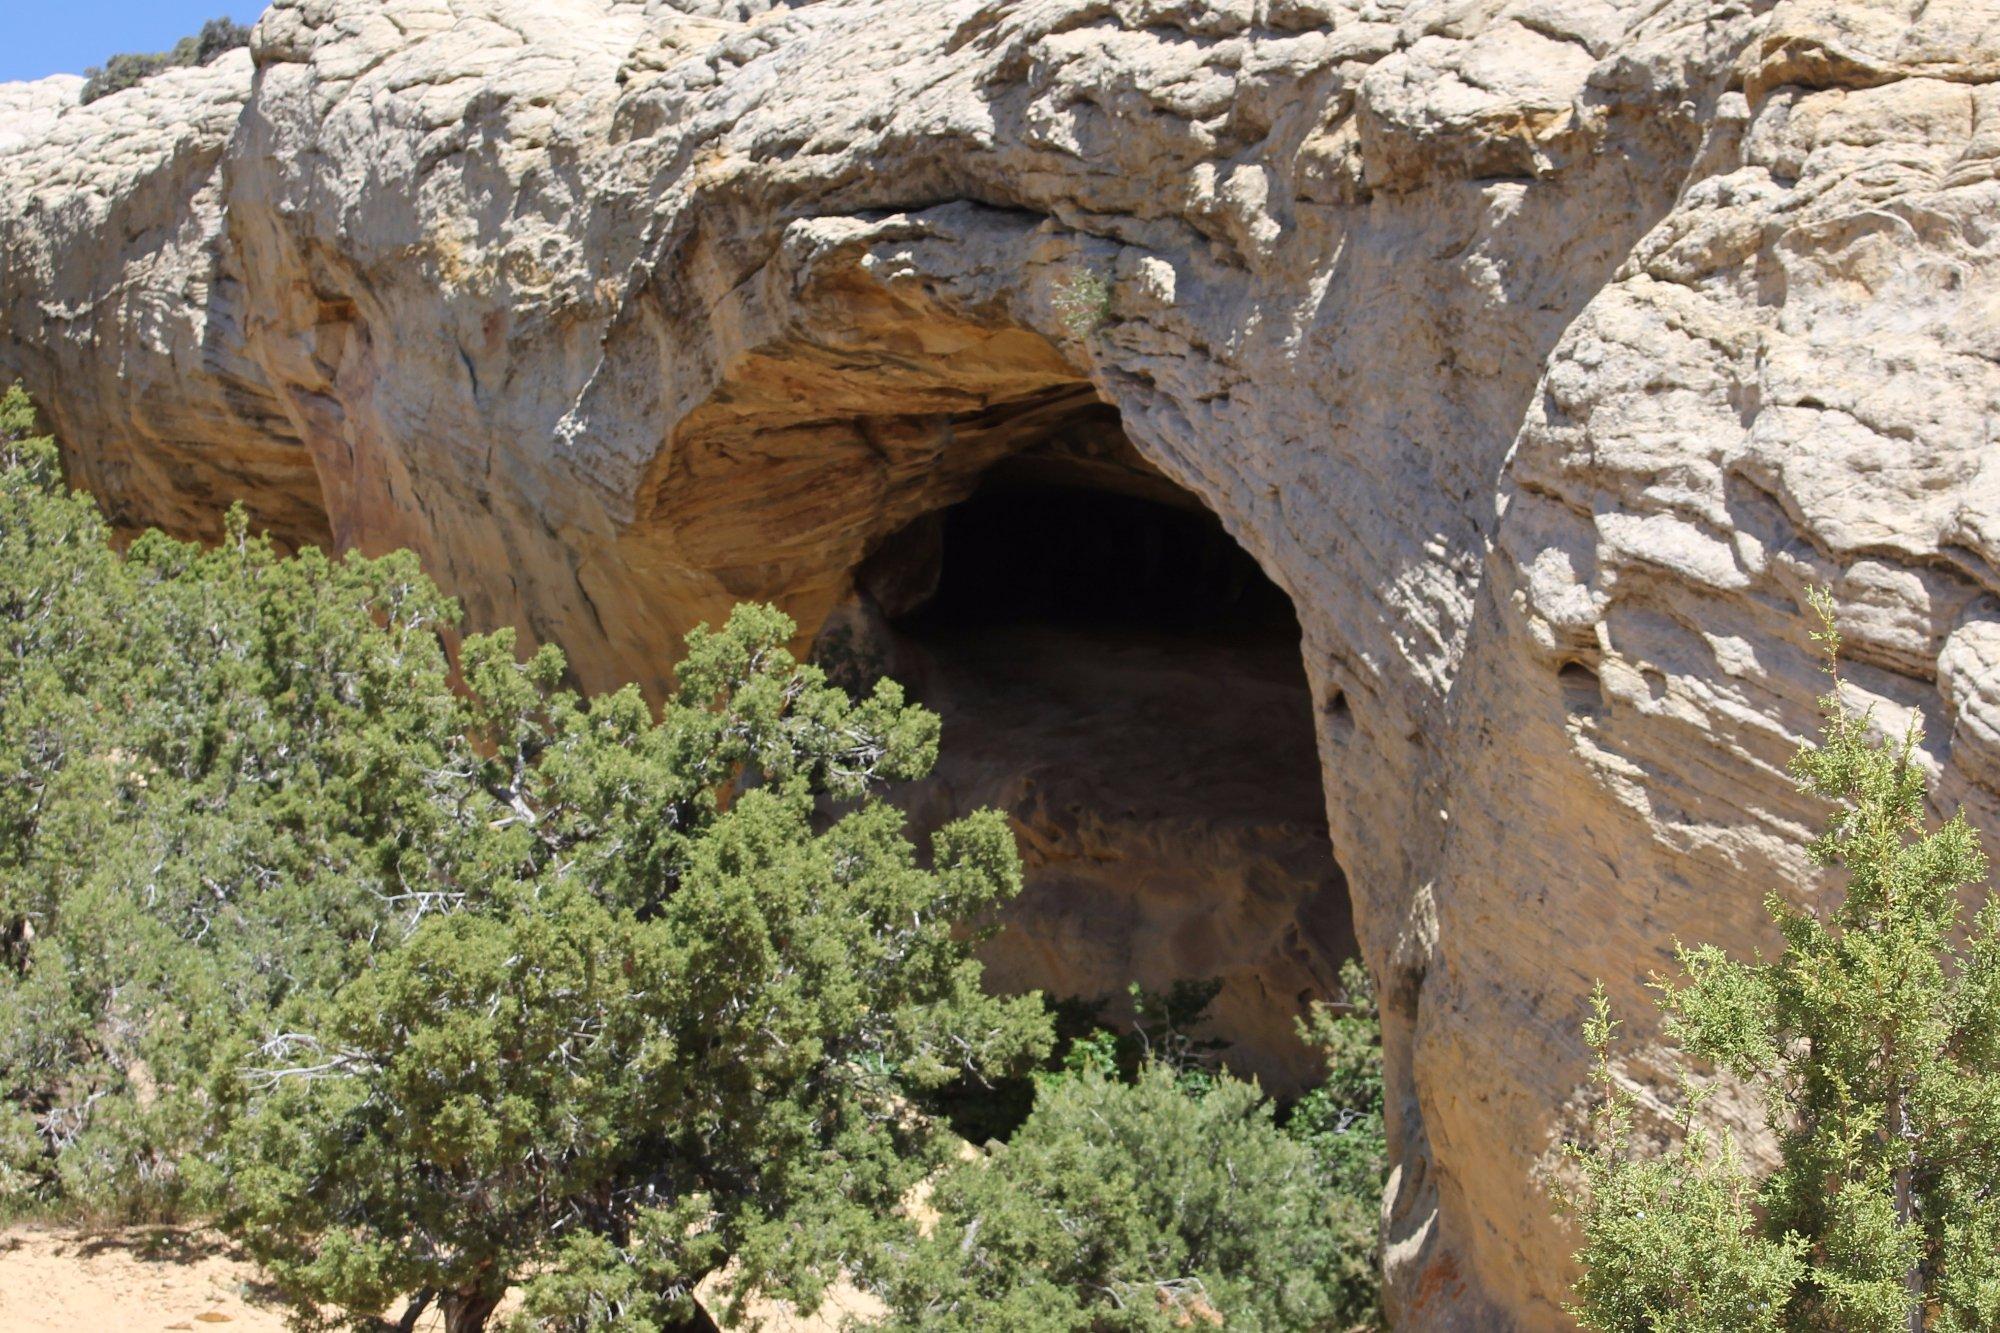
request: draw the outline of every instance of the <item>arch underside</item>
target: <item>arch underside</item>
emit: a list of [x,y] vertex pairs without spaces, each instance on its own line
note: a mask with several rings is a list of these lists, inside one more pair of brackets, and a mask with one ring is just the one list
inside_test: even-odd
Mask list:
[[[1108,1002],[1106,1017],[1123,1018],[1131,982],[1161,992],[1180,979],[1219,982],[1209,1027],[1232,1067],[1284,1090],[1314,1077],[1317,1059],[1295,1035],[1293,1018],[1337,991],[1340,962],[1356,953],[1351,903],[1329,836],[1312,704],[1292,603],[1196,498],[1147,462],[1091,385],[1073,380],[968,410],[816,419],[704,442],[671,465],[681,483],[783,458],[798,469],[790,485],[760,487],[757,514],[737,508],[666,525],[682,559],[756,551],[760,565],[719,571],[731,588],[785,585],[827,667],[856,686],[887,673],[944,718],[944,744],[936,773],[896,794],[920,835],[948,818],[992,805],[1012,816],[1026,868],[1026,887],[985,956],[995,986]],[[699,488],[666,483],[653,513],[697,513]],[[816,567],[819,593],[801,601],[805,567]],[[745,541],[746,525],[767,526],[769,540]]]

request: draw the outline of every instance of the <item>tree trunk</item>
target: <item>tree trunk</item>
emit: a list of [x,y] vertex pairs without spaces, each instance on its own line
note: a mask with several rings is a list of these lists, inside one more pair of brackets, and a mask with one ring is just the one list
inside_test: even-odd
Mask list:
[[0,958],[11,964],[17,973],[25,975],[29,969],[30,959],[30,950],[36,935],[32,922],[24,915],[0,927]]
[[500,1302],[502,1293],[492,1293],[482,1290],[445,1293],[441,1301],[445,1333],[483,1333],[488,1320]]
[[671,1323],[664,1327],[663,1333],[718,1333],[718,1324],[706,1314],[698,1305],[694,1314],[680,1321]]
[[418,1322],[435,1300],[435,1292],[427,1287],[408,1298],[403,1314],[394,1327],[397,1333],[414,1333]]
[[[1921,1260],[1906,1269],[1904,1279],[1908,1303],[1907,1312],[1907,1333],[1925,1333],[1925,1293]],[[1906,1166],[1896,1171],[1894,1183],[1895,1203],[1899,1219],[1907,1225],[1914,1222],[1914,1205],[1911,1179],[1913,1170]]]

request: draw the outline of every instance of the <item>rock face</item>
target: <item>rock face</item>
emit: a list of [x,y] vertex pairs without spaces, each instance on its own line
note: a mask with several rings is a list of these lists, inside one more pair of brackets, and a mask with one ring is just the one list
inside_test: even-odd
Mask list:
[[[1974,0],[892,0],[278,0],[244,53],[79,108],[71,82],[0,89],[0,370],[23,379],[53,414],[73,468],[123,522],[209,533],[230,496],[289,541],[417,549],[476,620],[564,644],[585,684],[660,680],[682,629],[744,597],[778,600],[810,630],[889,615],[895,585],[857,576],[928,515],[963,501],[998,462],[1097,434],[1108,411],[1145,464],[1216,515],[1296,608],[1327,812],[1361,947],[1384,991],[1396,1165],[1385,1207],[1392,1302],[1407,1328],[1558,1328],[1568,1243],[1540,1193],[1583,1071],[1579,997],[1600,977],[1643,1040],[1641,981],[1677,935],[1759,945],[1763,891],[1818,892],[1798,848],[1815,813],[1789,791],[1781,761],[1812,720],[1801,589],[1833,586],[1855,647],[1849,686],[1890,726],[1921,716],[1942,796],[2000,830],[2000,260],[2000,10]],[[1134,475],[1077,447],[1077,478]]]

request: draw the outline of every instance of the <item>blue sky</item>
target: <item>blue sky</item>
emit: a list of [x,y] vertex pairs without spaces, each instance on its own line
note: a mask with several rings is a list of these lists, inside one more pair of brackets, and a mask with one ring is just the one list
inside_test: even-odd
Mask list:
[[117,52],[148,52],[168,49],[181,37],[198,31],[205,20],[226,16],[248,24],[262,12],[266,0],[0,0],[6,11],[3,24],[5,40],[0,42],[0,81],[40,78],[53,73],[79,73]]

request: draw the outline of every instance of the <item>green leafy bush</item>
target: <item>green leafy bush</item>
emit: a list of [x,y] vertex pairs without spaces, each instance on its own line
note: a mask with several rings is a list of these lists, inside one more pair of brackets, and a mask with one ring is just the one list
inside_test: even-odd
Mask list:
[[224,17],[208,21],[196,35],[183,38],[169,52],[147,53],[122,53],[111,56],[102,67],[90,67],[80,100],[85,104],[134,86],[152,76],[170,69],[209,64],[227,51],[249,45],[251,29]]
[[1350,1003],[1337,1010],[1321,1006],[1303,1031],[1328,1055],[1329,1082],[1300,1101],[1283,1124],[1257,1086],[1210,1065],[1208,1045],[1189,1035],[1215,987],[1182,985],[1165,997],[1139,995],[1140,1026],[1122,1037],[1101,1029],[1072,1043],[1063,1069],[1037,1078],[1032,1111],[1007,1140],[943,1173],[928,1201],[938,1216],[927,1233],[903,1236],[881,1250],[874,1273],[895,1314],[890,1329],[934,1331],[1004,1329],[1035,1333],[1222,1328],[1276,1331],[1355,1329],[1379,1323],[1377,1217],[1385,1167],[1379,1033],[1364,970],[1351,963],[1345,974]]
[[1669,1034],[1690,1054],[1762,1089],[1781,1157],[1776,1172],[1759,1182],[1728,1137],[1707,1135],[1696,1123],[1704,1092],[1690,1081],[1682,1089],[1678,1145],[1660,1157],[1640,1152],[1633,1139],[1637,1098],[1615,1078],[1609,1060],[1615,1025],[1600,991],[1586,1034],[1598,1057],[1591,1140],[1570,1148],[1581,1181],[1562,1198],[1583,1232],[1575,1312],[1586,1328],[1628,1333],[1727,1330],[1928,1330],[1957,1333],[2000,1327],[2000,907],[1992,898],[1966,922],[1959,895],[1987,872],[1977,835],[1961,814],[1927,831],[1925,783],[1913,729],[1899,742],[1872,741],[1869,717],[1852,715],[1840,700],[1831,598],[1816,593],[1832,688],[1824,699],[1820,744],[1801,748],[1792,767],[1805,790],[1839,804],[1811,851],[1819,863],[1846,869],[1844,898],[1822,917],[1767,899],[1786,946],[1776,961],[1739,962],[1711,946],[1679,949],[1683,980],[1660,985]]
[[923,773],[935,757],[938,724],[887,682],[855,701],[785,652],[794,627],[774,610],[742,607],[721,630],[691,634],[677,693],[657,715],[632,688],[587,701],[565,688],[562,655],[547,647],[520,662],[511,633],[467,639],[458,690],[440,636],[457,616],[408,557],[282,556],[235,517],[212,551],[147,534],[118,556],[92,504],[63,490],[51,445],[28,437],[25,404],[7,398],[0,472],[0,1093],[0,1183],[11,1207],[149,1215],[218,1208],[310,1326],[332,1305],[358,1327],[400,1295],[437,1304],[453,1329],[478,1329],[509,1282],[526,1277],[545,1326],[644,1329],[683,1317],[693,1283],[733,1254],[744,1281],[807,1297],[878,1233],[898,1197],[935,1165],[945,1138],[909,1100],[968,1071],[1004,1076],[1047,1048],[1041,1000],[986,997],[971,953],[991,908],[1018,888],[1018,865],[1005,821],[989,813],[946,827],[921,862],[875,788]]

